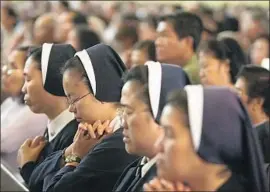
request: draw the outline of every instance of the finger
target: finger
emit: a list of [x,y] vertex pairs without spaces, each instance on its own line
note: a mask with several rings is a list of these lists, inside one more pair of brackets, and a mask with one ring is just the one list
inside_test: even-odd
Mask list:
[[159,191],[163,189],[162,185],[159,179],[153,179],[153,180],[149,182],[151,183],[149,183],[154,190],[158,190]]
[[144,184],[143,187],[144,191],[154,191],[154,188],[153,190],[149,184]]
[[175,191],[174,188],[173,184],[170,182],[163,179],[160,179],[160,183],[162,184],[163,188],[164,189],[168,191]]
[[24,143],[23,143],[21,147],[27,146],[30,147],[32,142],[32,139],[26,139]]
[[101,121],[99,120],[95,122],[92,127],[93,131],[95,132],[97,128],[101,123]]
[[39,145],[40,142],[45,140],[43,136],[36,136],[32,142],[31,145],[31,147],[35,147]]
[[105,124],[101,124],[97,127],[97,131],[96,131],[98,135],[99,136],[103,135],[104,132],[106,128],[106,125]]
[[93,126],[89,124],[88,127],[88,132],[91,137],[92,138],[96,138],[95,131],[94,133]]
[[184,186],[184,187],[183,191],[190,192],[191,190],[192,189],[188,186]]
[[39,151],[40,151],[44,148],[47,143],[46,141],[41,141],[37,147],[35,148]]
[[175,185],[178,191],[184,191],[185,186],[184,185],[182,182],[177,182]]

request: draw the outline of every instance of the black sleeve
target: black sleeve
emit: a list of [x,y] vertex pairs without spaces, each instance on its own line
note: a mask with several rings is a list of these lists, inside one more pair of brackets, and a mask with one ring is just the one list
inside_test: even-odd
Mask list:
[[32,162],[28,162],[20,169],[20,173],[22,177],[27,185],[29,184],[29,180],[31,176],[31,175],[35,168],[37,164],[38,163]]
[[43,186],[43,182],[44,180],[47,176],[48,175],[52,173],[56,173],[57,171],[61,169],[61,163],[63,150],[61,150],[53,153],[44,160],[43,162],[36,166],[32,173],[28,183],[28,186],[31,192],[39,192],[42,190]]
[[46,185],[43,186],[43,191],[50,192],[54,191],[59,191],[71,192],[75,191],[86,192],[92,191],[94,192],[98,191],[107,192],[105,191],[111,192],[115,183],[125,168],[129,164],[139,157],[130,155],[126,152],[124,144],[122,138],[122,134],[121,130],[112,136],[105,138],[102,142],[98,144],[83,158],[81,162],[76,168],[69,166],[63,168],[54,175],[49,175],[46,179]]
[[[57,174],[50,179],[48,186],[44,186],[44,191],[48,192],[59,191],[63,191],[67,192],[78,191],[82,192],[87,191],[87,192],[92,191],[112,191],[113,186],[121,172],[117,166],[120,162],[119,162],[123,156],[123,151],[118,149],[107,148],[105,149],[98,149],[93,151],[86,156],[83,160],[76,168],[71,166],[66,166],[61,169]],[[45,179],[48,180],[48,178]]]

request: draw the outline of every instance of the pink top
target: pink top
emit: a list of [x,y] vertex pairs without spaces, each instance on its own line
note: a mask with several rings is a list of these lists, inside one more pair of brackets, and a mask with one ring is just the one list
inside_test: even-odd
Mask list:
[[1,153],[11,153],[18,150],[22,143],[28,138],[33,138],[36,136],[42,135],[45,131],[48,120],[46,115],[42,114],[35,114],[30,110],[28,106],[21,104],[17,101],[11,98],[7,98],[1,105]]

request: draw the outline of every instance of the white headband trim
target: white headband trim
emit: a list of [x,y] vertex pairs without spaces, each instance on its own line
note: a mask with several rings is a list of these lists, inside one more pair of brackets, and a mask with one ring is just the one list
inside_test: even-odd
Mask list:
[[79,57],[83,65],[89,79],[93,92],[94,96],[96,95],[96,80],[94,71],[90,56],[89,55],[86,50],[83,50],[78,52],[74,55]]
[[193,142],[195,150],[198,151],[200,146],[202,130],[203,116],[203,100],[204,102],[203,87],[200,85],[189,85],[184,87],[187,93],[188,105],[188,111],[189,121],[191,132]]
[[44,43],[42,46],[41,62],[41,66],[42,74],[43,85],[45,85],[47,73],[49,60],[51,51],[53,44],[49,43]]
[[158,62],[149,61],[144,64],[147,65],[148,69],[148,84],[150,101],[151,107],[154,117],[155,118],[157,118],[159,108],[160,96],[161,90],[162,72],[161,64]]

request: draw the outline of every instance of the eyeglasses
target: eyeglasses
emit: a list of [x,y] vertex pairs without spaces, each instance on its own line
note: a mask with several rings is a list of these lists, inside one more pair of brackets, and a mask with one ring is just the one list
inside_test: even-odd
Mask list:
[[78,98],[73,101],[70,101],[67,97],[67,101],[70,106],[74,105],[74,104],[88,95],[92,93],[90,92]]

